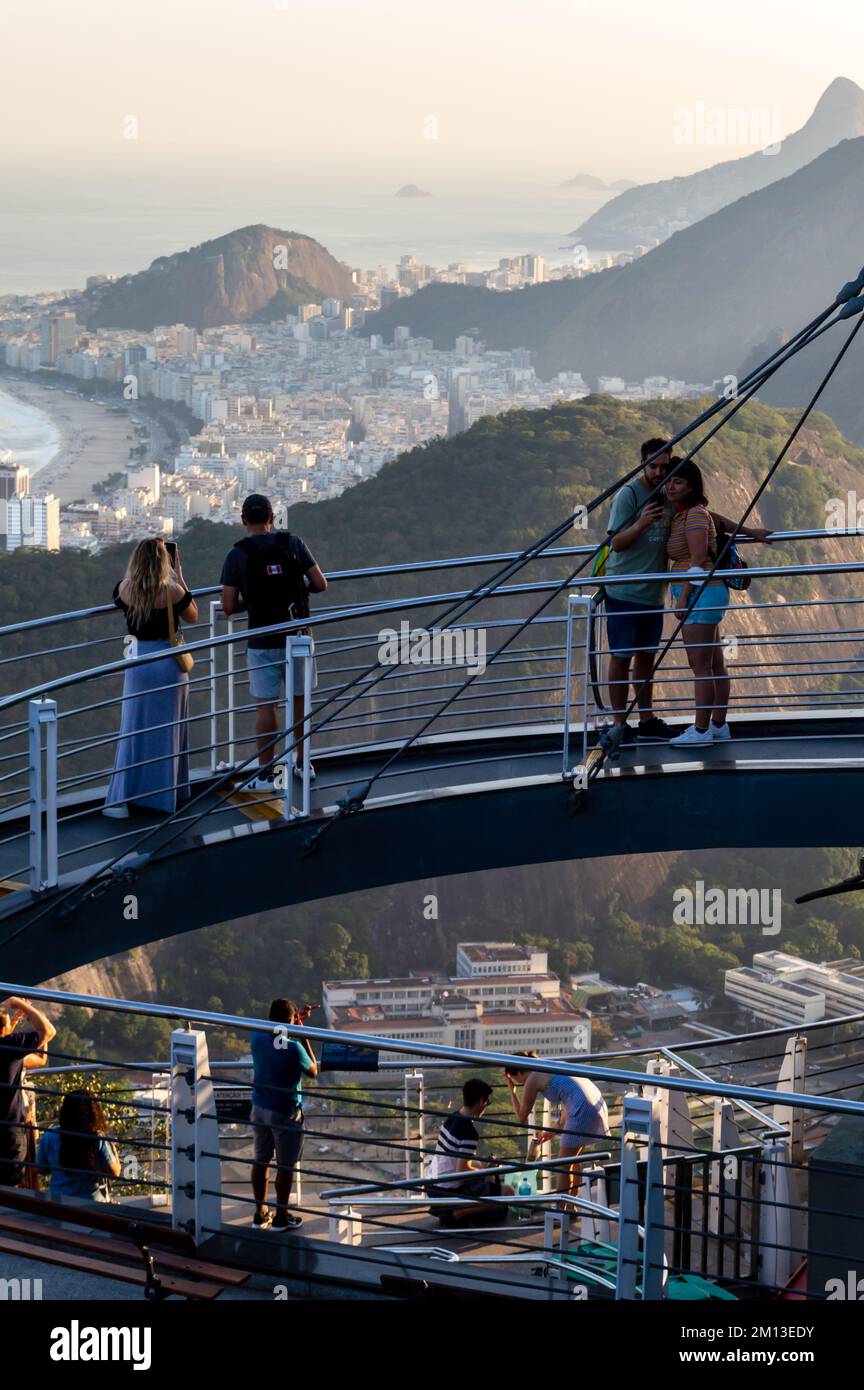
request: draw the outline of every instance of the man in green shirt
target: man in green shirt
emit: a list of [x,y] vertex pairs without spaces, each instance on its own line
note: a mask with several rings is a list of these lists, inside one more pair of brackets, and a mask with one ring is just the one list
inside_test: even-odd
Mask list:
[[[638,477],[623,485],[613,500],[609,523],[611,539],[605,574],[610,577],[628,577],[628,582],[610,585],[606,591],[607,637],[610,652],[608,674],[610,703],[615,723],[625,725],[621,743],[668,741],[677,731],[653,713],[653,666],[662,638],[666,583],[646,579],[642,577],[667,571],[667,542],[674,508],[662,491],[651,497],[672,466],[671,450],[666,439],[651,438],[641,444],[642,471]],[[625,722],[631,676],[640,715],[636,734]],[[712,515],[731,536],[739,529],[735,522],[712,511]],[[740,527],[742,533],[764,541],[769,533],[761,528]]]

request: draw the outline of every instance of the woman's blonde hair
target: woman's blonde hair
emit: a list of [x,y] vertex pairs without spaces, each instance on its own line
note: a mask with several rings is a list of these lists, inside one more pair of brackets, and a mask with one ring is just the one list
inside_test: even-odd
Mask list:
[[171,560],[163,541],[159,538],[148,538],[138,542],[129,561],[126,576],[129,589],[128,612],[133,627],[140,627],[148,621],[156,606],[156,596],[164,586],[170,582],[171,572]]

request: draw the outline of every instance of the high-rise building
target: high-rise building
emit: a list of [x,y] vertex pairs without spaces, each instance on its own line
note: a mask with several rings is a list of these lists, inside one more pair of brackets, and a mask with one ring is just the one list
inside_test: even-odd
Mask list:
[[160,465],[156,462],[144,462],[139,464],[130,463],[127,468],[127,488],[132,489],[147,489],[152,495],[154,502],[160,501]]
[[0,463],[0,550],[7,550],[7,512],[6,503],[16,494],[26,495],[29,491],[29,470],[24,466],[11,462]]
[[17,493],[25,495],[29,492],[30,475],[26,466],[17,464],[13,462],[1,462],[0,467],[0,500],[7,501]]
[[79,332],[77,321],[74,313],[67,313],[51,315],[41,321],[40,360],[42,366],[56,366],[58,355],[75,346]]
[[477,385],[477,379],[468,369],[458,369],[451,374],[448,392],[448,436],[464,431],[467,427],[466,422],[465,407],[469,393]]
[[184,325],[179,328],[177,332],[177,350],[181,355],[190,356],[196,354],[198,339],[196,330]]
[[5,512],[6,550],[12,551],[24,546],[54,551],[60,550],[60,500],[52,494],[41,497],[17,493],[1,504]]

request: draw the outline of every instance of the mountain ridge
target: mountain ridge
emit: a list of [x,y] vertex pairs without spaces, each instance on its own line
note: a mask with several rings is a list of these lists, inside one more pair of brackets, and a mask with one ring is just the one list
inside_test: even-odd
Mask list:
[[[85,292],[75,309],[89,328],[108,327],[149,331],[158,326],[180,322],[197,329],[254,321],[266,313],[278,294],[282,314],[304,302],[318,302],[325,297],[348,298],[354,289],[351,272],[312,237],[259,224],[239,228],[184,251],[156,258],[147,269]],[[318,298],[309,301],[310,290]]]
[[737,159],[726,160],[689,175],[639,185],[608,201],[570,235],[592,249],[629,249],[667,235],[683,223],[691,225],[741,197],[765,187],[797,171],[842,140],[864,136],[864,90],[849,79],[838,77],[826,88],[805,125],[784,140],[778,153],[766,155],[760,150]]

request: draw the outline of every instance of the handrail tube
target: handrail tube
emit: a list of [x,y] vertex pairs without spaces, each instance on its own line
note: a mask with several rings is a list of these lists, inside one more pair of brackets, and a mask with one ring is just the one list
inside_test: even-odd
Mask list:
[[[589,1163],[612,1158],[611,1151],[593,1151],[585,1155],[533,1160],[506,1162],[494,1166],[470,1169],[471,1178],[478,1177],[497,1176],[514,1172],[533,1171]],[[428,1186],[442,1187],[441,1197],[447,1195],[447,1183],[455,1183],[457,1175],[450,1174],[440,1179],[430,1177],[390,1180],[378,1183],[359,1184],[351,1187],[319,1192],[321,1199],[337,1198],[381,1191],[400,1190],[412,1191],[416,1189],[423,1190]]]
[[[468,556],[328,572],[328,582],[337,582],[355,579],[385,577],[389,575],[429,572],[451,568],[461,568],[508,562],[520,558],[524,551],[511,551]],[[42,617],[0,627],[0,638],[56,623],[64,623],[117,612],[116,606],[111,603]],[[771,544],[812,539],[839,539],[845,537],[860,538],[864,530],[852,528],[823,528],[819,529],[771,533]],[[597,544],[584,546],[552,548],[540,552],[531,559],[540,560],[571,557],[577,555],[594,553]],[[221,593],[221,585],[209,585],[191,591],[195,598]],[[736,544],[757,543],[751,536],[735,535]]]
[[[353,616],[366,616],[426,607],[467,598],[473,591],[466,590],[442,594],[417,596],[334,610],[320,610],[307,617],[256,629],[256,636],[269,635],[287,636],[302,627],[311,627],[349,621]],[[88,680],[121,673],[135,666],[165,659],[166,652],[156,652],[129,658],[45,682],[30,689],[0,698],[0,710],[51,691],[67,688]],[[821,576],[831,574],[864,573],[864,561],[803,566],[781,566],[750,569],[747,574],[753,578],[771,578],[800,575]],[[476,602],[518,594],[554,592],[560,589],[560,584],[554,582],[501,586],[497,590],[480,591]],[[248,632],[244,630],[185,644],[185,650],[191,653],[208,651],[248,639]],[[674,582],[675,573],[667,572],[642,576],[646,582]],[[590,576],[571,579],[569,587],[596,586],[596,578]],[[604,586],[629,582],[626,576],[604,578]],[[735,577],[741,573],[736,570],[716,570],[715,577]]]
[[[321,1041],[347,1042],[381,1051],[442,1058],[475,1065],[524,1069],[524,1056],[492,1051],[465,1049],[333,1029],[302,1027],[222,1013],[72,993],[0,982],[0,996],[23,994],[27,997],[62,1004],[79,1004],[85,1007],[110,1010],[142,1016],[184,1020],[243,1031],[269,1033]],[[594,1079],[639,1086],[650,1084],[660,1088],[734,1099],[741,1097],[767,1104],[776,1104],[837,1113],[864,1115],[864,1102],[843,1101],[765,1088],[737,1087],[724,1083],[707,1083],[663,1076],[652,1077],[649,1082],[644,1073],[615,1068],[579,1067],[579,1074]],[[559,1075],[572,1075],[574,1066],[540,1057],[543,1069]]]

